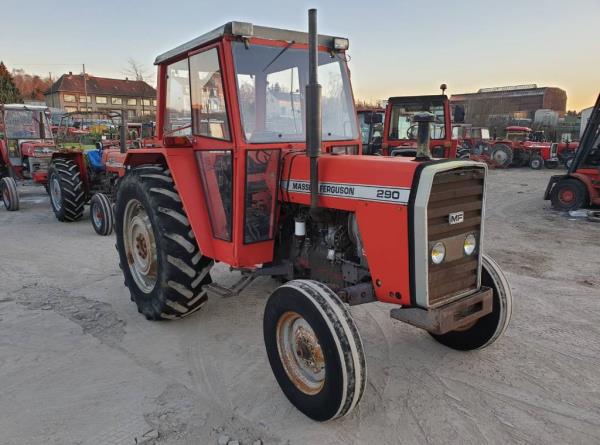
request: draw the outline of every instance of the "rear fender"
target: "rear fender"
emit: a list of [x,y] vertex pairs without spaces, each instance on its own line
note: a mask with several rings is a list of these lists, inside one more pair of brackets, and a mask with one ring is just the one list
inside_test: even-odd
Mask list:
[[[587,189],[590,202],[594,202],[600,198],[600,192],[598,188],[594,185],[592,176],[588,175],[590,174],[583,173],[578,170],[570,175],[570,176],[575,178],[583,182]],[[594,172],[598,175],[597,171]]]
[[6,144],[4,140],[0,140],[0,161],[6,165],[8,165],[9,162],[8,157],[8,153]]

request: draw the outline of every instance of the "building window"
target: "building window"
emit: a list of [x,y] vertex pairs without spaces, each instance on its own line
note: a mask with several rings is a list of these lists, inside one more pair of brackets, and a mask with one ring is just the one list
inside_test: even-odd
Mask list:
[[[191,114],[190,93],[189,72],[188,59],[184,59],[167,66],[166,93],[166,104],[164,124],[164,133],[167,135],[173,135],[182,136],[191,134]],[[150,106],[150,99],[142,99],[143,105]]]
[[128,118],[130,118],[131,119],[136,117],[136,111],[134,110],[127,110],[127,114]]
[[112,97],[111,100],[112,105],[122,105],[122,98],[116,97]]
[[223,86],[217,49],[215,48],[191,56],[189,60],[191,77],[192,115],[193,133],[197,135],[220,139],[229,140],[230,138]]
[[128,100],[127,98],[127,105],[130,106],[136,106],[137,104],[137,99],[133,98],[129,98]]
[[152,104],[155,108],[157,105],[157,100],[155,99],[152,100]]
[[64,102],[76,102],[76,99],[75,95],[68,94],[64,94],[63,97]]
[[[89,96],[80,95],[79,98],[79,102],[82,103],[91,103],[91,97]],[[87,102],[86,100],[87,97]]]
[[101,96],[96,96],[96,103],[99,104],[107,104],[107,97]]
[[77,107],[69,106],[65,106],[64,108],[66,112],[78,112]]
[[150,99],[142,99],[142,104],[145,106],[150,106],[151,104],[151,103]]

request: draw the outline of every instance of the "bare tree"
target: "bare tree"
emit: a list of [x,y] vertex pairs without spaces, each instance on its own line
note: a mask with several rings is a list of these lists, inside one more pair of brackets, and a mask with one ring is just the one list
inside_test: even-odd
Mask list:
[[138,81],[145,81],[149,76],[149,72],[147,68],[131,57],[127,61],[128,67],[123,70],[123,74],[131,77]]

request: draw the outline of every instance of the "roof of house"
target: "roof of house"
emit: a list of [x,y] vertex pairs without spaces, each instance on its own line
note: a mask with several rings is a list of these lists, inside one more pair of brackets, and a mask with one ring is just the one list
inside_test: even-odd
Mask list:
[[126,96],[156,98],[156,90],[144,81],[105,78],[86,75],[85,82],[83,74],[64,74],[43,94],[47,95],[57,92],[69,92],[85,94],[86,89],[88,95]]

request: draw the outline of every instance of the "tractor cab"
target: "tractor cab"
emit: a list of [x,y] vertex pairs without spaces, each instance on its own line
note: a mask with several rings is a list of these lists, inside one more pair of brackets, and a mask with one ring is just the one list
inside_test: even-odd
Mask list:
[[383,126],[385,118],[385,109],[378,109],[358,109],[357,111],[362,141],[362,154],[373,155],[381,154],[381,151],[383,139]]
[[506,127],[506,132],[505,139],[514,143],[522,143],[530,140],[533,131],[530,127],[514,126]]
[[452,133],[450,107],[447,95],[437,95],[391,97],[388,101],[385,115],[384,138],[382,149],[382,154],[386,155],[408,157],[415,157],[417,149],[417,130],[418,126],[414,119],[417,114],[424,112],[433,113],[434,119],[430,126],[430,149],[434,158],[456,158],[457,141],[452,139]]
[[3,173],[7,176],[9,167],[17,178],[28,179],[33,179],[37,182],[45,182],[48,164],[52,153],[56,150],[53,138],[52,129],[49,118],[48,107],[17,104],[0,105],[0,177]]

